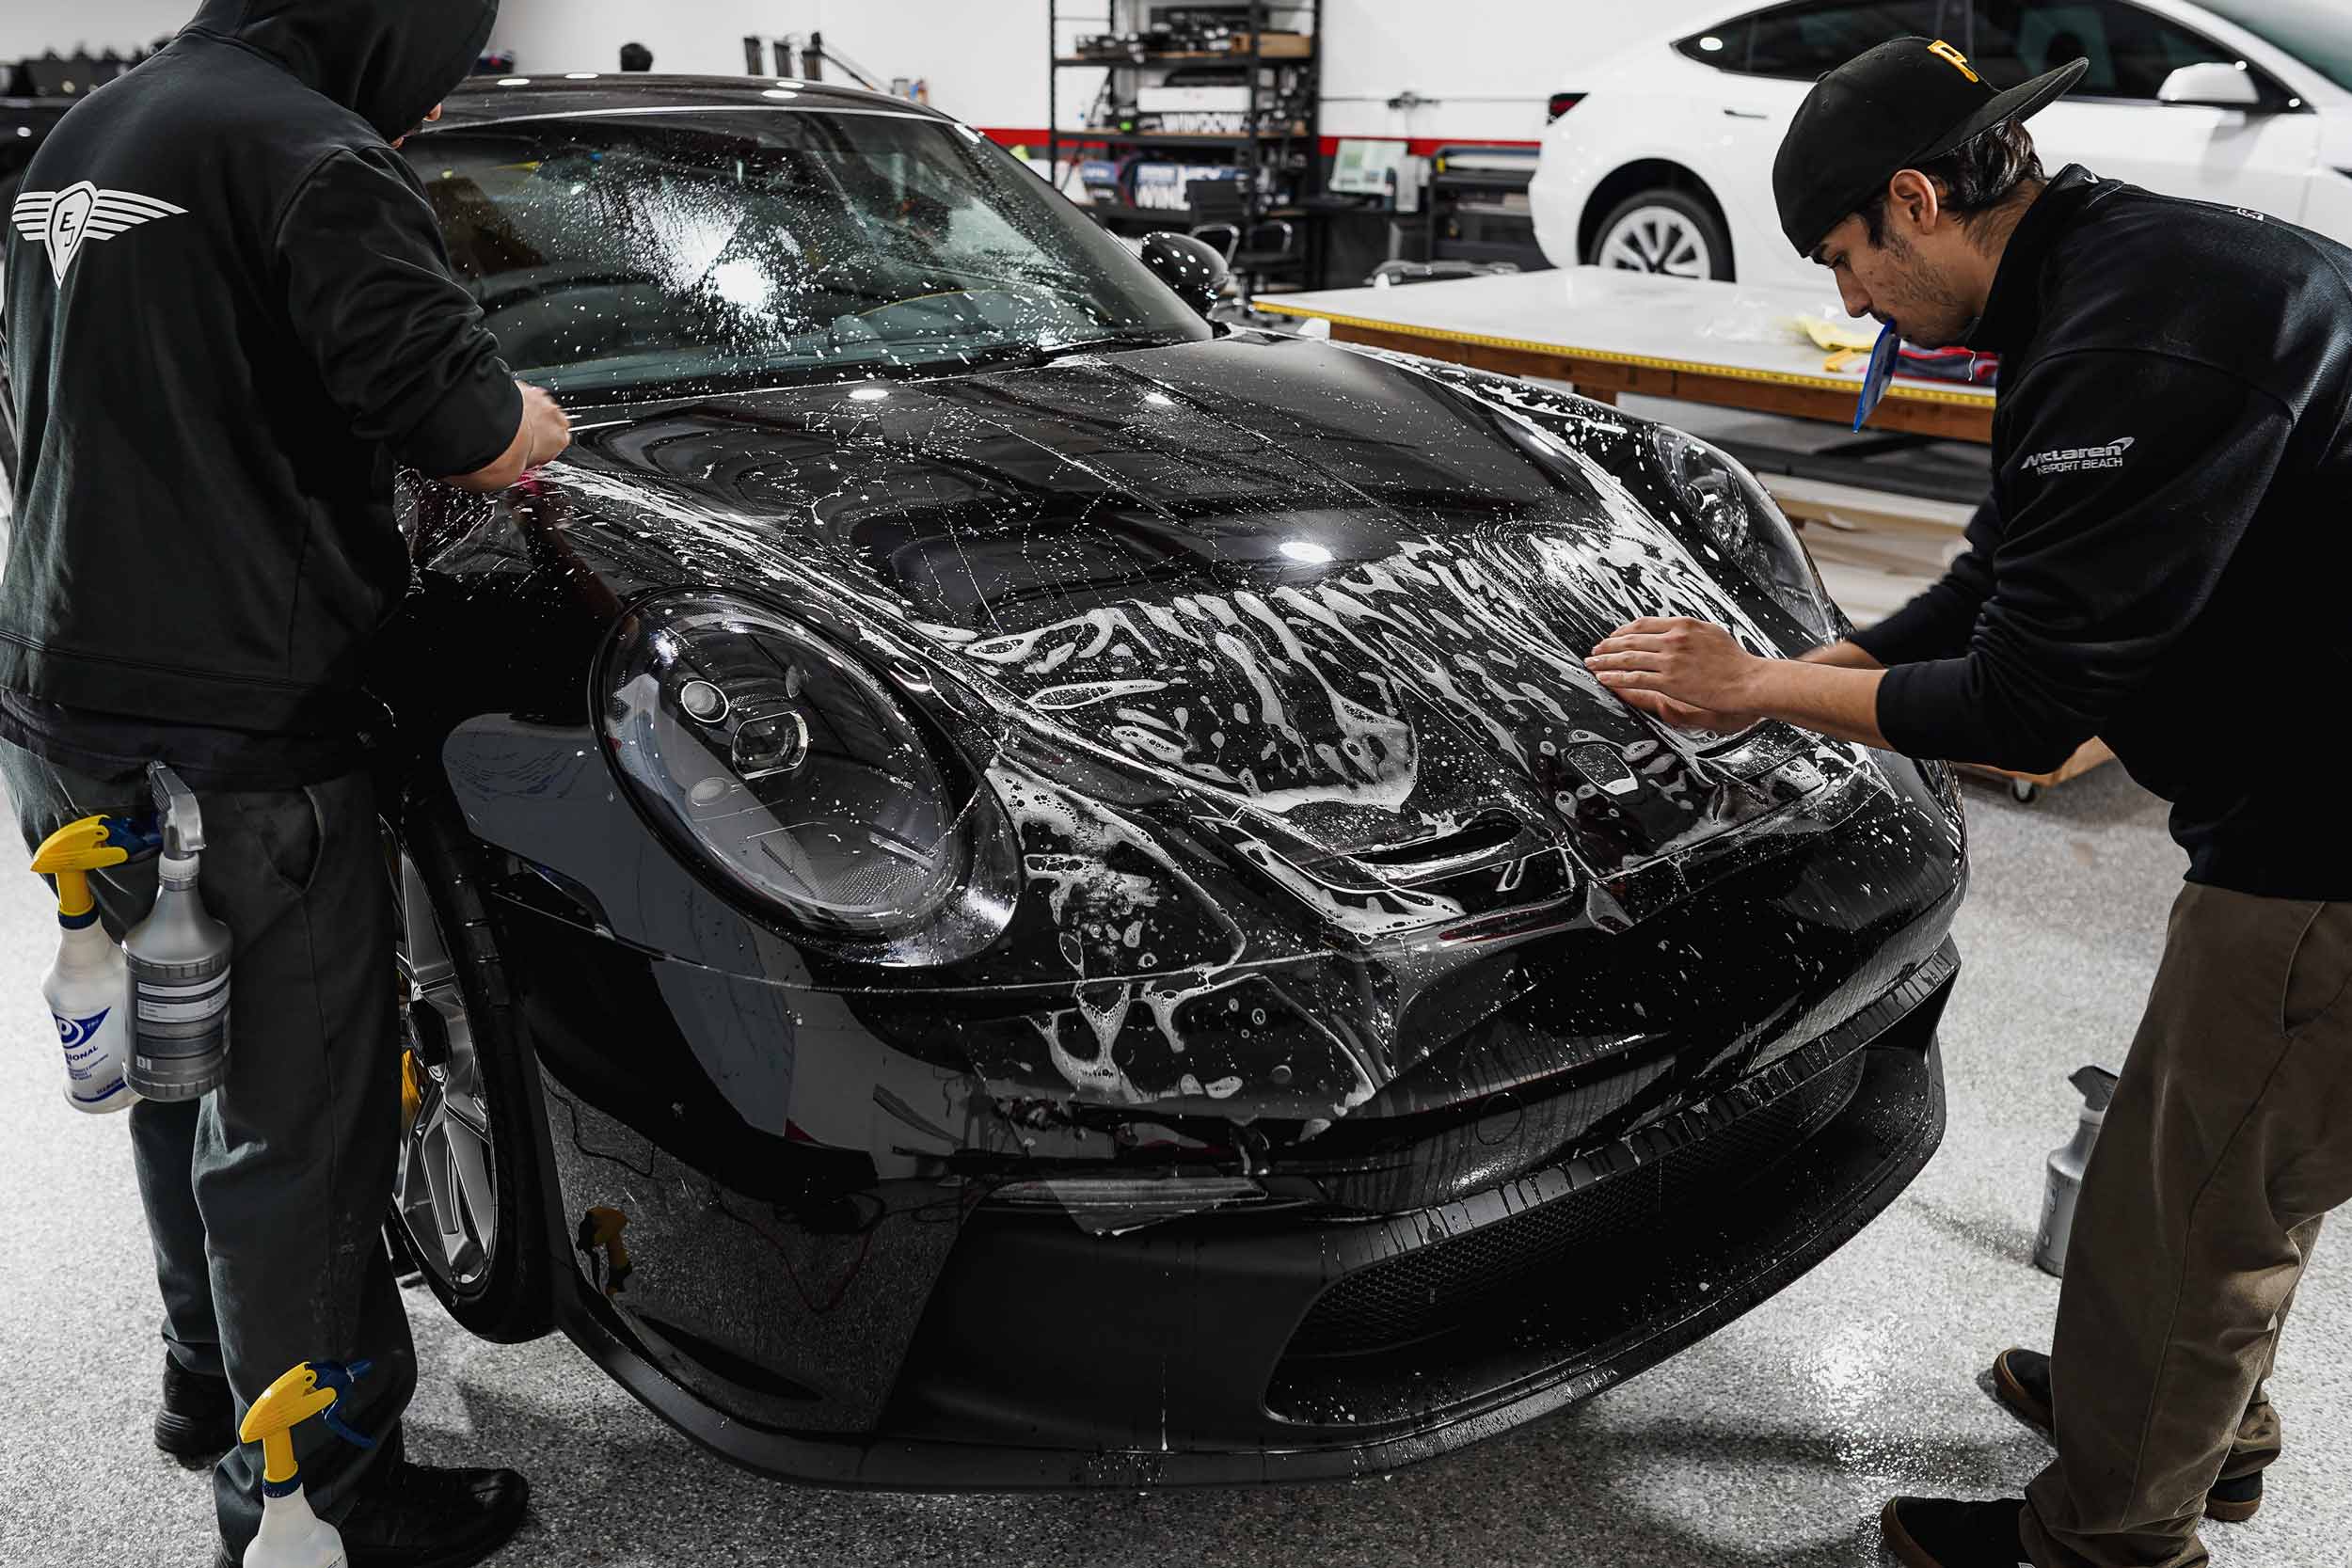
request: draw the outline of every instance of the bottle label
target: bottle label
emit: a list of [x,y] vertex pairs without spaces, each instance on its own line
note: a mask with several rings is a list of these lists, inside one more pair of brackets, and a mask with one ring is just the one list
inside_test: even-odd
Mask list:
[[99,1106],[124,1092],[126,1085],[121,1059],[100,1036],[113,1011],[109,1007],[88,1017],[73,1018],[53,1012],[69,1075],[68,1094],[74,1102],[87,1106]]
[[111,1009],[103,1009],[87,1018],[72,1019],[53,1013],[70,1076],[78,1082],[91,1077],[91,1064],[103,1053],[103,1046],[96,1037],[111,1013]]
[[227,1010],[230,990],[225,977],[202,992],[194,992],[188,988],[159,988],[141,983],[136,989],[136,1015],[143,1023],[183,1023],[207,1022]]
[[62,1046],[69,1054],[96,1049],[92,1039],[112,1012],[108,1007],[86,1018],[71,1019],[63,1015],[53,1014]]

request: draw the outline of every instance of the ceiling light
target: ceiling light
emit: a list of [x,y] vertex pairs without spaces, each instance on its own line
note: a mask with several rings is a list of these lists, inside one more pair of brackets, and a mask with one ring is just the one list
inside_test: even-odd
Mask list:
[[1317,564],[1327,563],[1333,560],[1332,552],[1322,545],[1308,541],[1282,541],[1278,546],[1279,552],[1288,559],[1304,563]]

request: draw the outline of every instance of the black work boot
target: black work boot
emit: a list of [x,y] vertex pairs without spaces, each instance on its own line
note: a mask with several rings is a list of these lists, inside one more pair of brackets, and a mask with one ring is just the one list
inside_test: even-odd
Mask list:
[[528,1509],[529,1486],[522,1475],[508,1469],[429,1467],[401,1461],[363,1492],[339,1528],[351,1568],[470,1568],[501,1549],[518,1528]]
[[[2045,1354],[2012,1347],[1997,1356],[1993,1369],[1994,1393],[2002,1405],[2047,1438],[2053,1435],[2051,1362]],[[2245,1522],[2259,1511],[2264,1496],[2264,1480],[2261,1471],[2249,1476],[2217,1481],[2207,1494],[2205,1516],[2220,1522]]]
[[2028,1561],[2020,1541],[2019,1523],[2025,1504],[2023,1498],[2005,1498],[1985,1502],[1967,1502],[1946,1499],[1896,1497],[1883,1506],[1881,1520],[1883,1543],[1905,1568],[2015,1568]]
[[190,1463],[214,1460],[237,1444],[234,1401],[227,1379],[186,1370],[167,1352],[162,1383],[162,1402],[152,1428],[156,1448],[174,1457]]

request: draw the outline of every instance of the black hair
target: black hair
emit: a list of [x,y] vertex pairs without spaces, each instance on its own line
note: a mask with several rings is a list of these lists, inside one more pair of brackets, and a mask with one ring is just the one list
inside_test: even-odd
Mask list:
[[[2047,179],[2031,135],[2021,120],[2012,119],[1992,127],[1941,157],[1915,166],[1941,187],[1943,207],[1959,220],[1963,229],[1970,228],[1979,217],[2010,202],[2025,183],[2043,184]],[[1873,248],[1883,245],[1888,192],[1883,187],[1859,209]]]
[[620,67],[623,71],[650,71],[653,64],[653,55],[645,46],[636,41],[623,44],[620,50]]

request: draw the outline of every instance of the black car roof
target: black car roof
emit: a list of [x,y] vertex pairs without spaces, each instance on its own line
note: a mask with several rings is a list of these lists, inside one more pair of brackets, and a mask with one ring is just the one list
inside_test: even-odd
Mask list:
[[[779,112],[885,111],[953,123],[951,117],[899,97],[844,86],[788,77],[631,73],[575,71],[534,74],[518,71],[505,77],[472,76],[446,99],[442,125],[477,125],[521,118],[664,109],[757,108]],[[778,91],[790,92],[790,98],[768,96]]]

